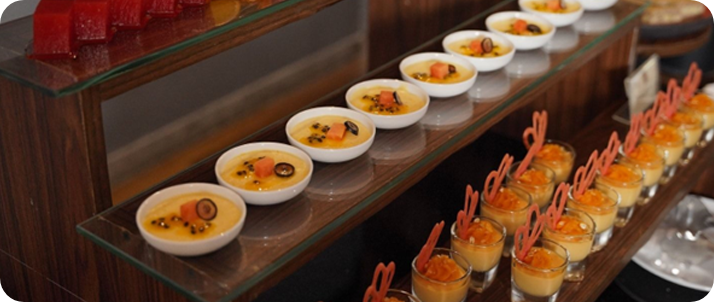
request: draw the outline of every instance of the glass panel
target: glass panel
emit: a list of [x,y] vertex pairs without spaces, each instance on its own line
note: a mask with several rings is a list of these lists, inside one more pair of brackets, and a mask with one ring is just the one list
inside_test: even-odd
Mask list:
[[[524,103],[526,95],[542,85],[552,84],[585,61],[591,59],[611,42],[627,33],[645,7],[621,1],[610,10],[586,14],[577,26],[558,30],[555,42],[545,50],[518,52],[513,61],[503,70],[479,75],[475,85],[469,92],[453,98],[432,100],[426,116],[417,124],[406,129],[391,131],[379,131],[372,147],[366,154],[350,162],[331,165],[316,163],[312,181],[305,192],[293,200],[280,205],[267,207],[250,207],[245,227],[237,240],[213,254],[195,258],[181,258],[158,252],[142,240],[133,217],[143,199],[153,192],[167,186],[188,182],[216,182],[213,167],[216,157],[209,158],[166,182],[83,223],[77,229],[85,236],[187,296],[200,301],[229,301],[241,295],[291,262],[306,261],[302,255],[348,222],[358,222],[393,198],[395,193],[411,185],[442,159],[482,133],[493,123]],[[283,129],[287,117],[237,144],[258,140],[286,141]],[[364,78],[399,77],[398,65],[400,57],[368,74]],[[344,105],[345,87],[317,101],[311,105]],[[483,28],[484,18],[493,11],[488,9],[457,28]],[[444,34],[421,46],[417,50],[439,50]],[[518,5],[512,1],[499,6],[498,10],[515,10]]]

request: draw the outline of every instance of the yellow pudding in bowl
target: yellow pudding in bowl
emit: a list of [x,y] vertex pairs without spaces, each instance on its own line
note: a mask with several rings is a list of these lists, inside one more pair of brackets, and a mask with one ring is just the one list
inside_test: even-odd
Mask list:
[[[344,149],[358,146],[366,142],[372,135],[372,130],[357,120],[348,118],[343,116],[328,115],[310,118],[299,123],[290,130],[290,136],[302,144],[310,147],[324,149]],[[351,122],[356,128],[352,126],[348,126]]]
[[642,170],[636,167],[623,164],[618,162],[611,165],[611,166],[605,174],[598,173],[596,180],[597,184],[605,186],[617,192],[620,197],[619,208],[628,208],[634,206],[643,188],[643,175]]
[[437,60],[426,60],[409,65],[404,68],[404,73],[419,81],[435,84],[451,84],[463,82],[473,77],[474,73],[471,69],[455,64],[444,62]]
[[422,108],[426,105],[426,101],[418,96],[410,92],[404,87],[400,87],[396,89],[389,87],[377,86],[356,90],[351,96],[349,101],[355,108],[371,114],[380,115],[401,115],[414,112]]
[[573,148],[568,144],[562,142],[552,141],[548,141],[536,155],[533,161],[538,164],[548,167],[555,173],[555,183],[561,183],[567,181],[571,173],[574,164],[575,152]]
[[509,188],[502,185],[491,202],[485,199],[486,194],[481,194],[481,215],[494,220],[504,226],[506,229],[507,236],[513,236],[517,228],[525,223],[527,216],[527,212],[532,202],[529,194],[522,190],[515,188]]
[[171,241],[184,242],[193,241],[212,238],[223,234],[232,228],[243,219],[244,213],[231,201],[222,196],[207,192],[193,192],[168,198],[148,210],[142,223],[145,231],[158,238]]
[[495,267],[500,260],[504,245],[504,240],[506,235],[505,228],[496,221],[486,218],[477,217],[470,225],[468,231],[468,239],[464,239],[457,236],[457,226],[455,222],[452,226],[451,231],[452,235],[451,240],[451,247],[458,252],[468,260],[471,265],[474,272],[485,272]]
[[251,191],[267,191],[284,189],[295,185],[307,177],[310,171],[309,165],[302,159],[297,156],[287,152],[276,150],[260,150],[256,151],[252,151],[236,156],[225,164],[221,176],[222,179],[232,186]]
[[667,166],[672,166],[678,163],[679,159],[681,158],[685,148],[684,143],[685,138],[682,130],[668,123],[660,123],[655,129],[652,135],[645,133],[643,141],[654,144],[664,152],[665,164]]
[[527,192],[531,195],[533,203],[537,204],[541,209],[548,206],[551,200],[555,187],[555,172],[542,164],[532,163],[524,173],[520,177],[516,178],[515,173],[521,163],[519,162],[513,164],[507,176],[509,186],[521,189]]
[[467,56],[481,58],[490,58],[502,56],[511,52],[512,48],[510,48],[494,41],[491,38],[485,37],[480,39],[466,39],[453,42],[447,46],[451,50],[457,53]]
[[569,196],[569,199],[566,206],[570,209],[575,209],[586,213],[592,218],[595,223],[595,233],[599,234],[612,229],[617,213],[618,205],[618,201],[609,194],[598,189],[593,188],[585,191],[579,198],[575,198],[571,189]]
[[705,94],[698,94],[684,104],[685,107],[695,111],[701,115],[703,122],[703,126],[704,130],[714,128],[714,101]]
[[574,13],[581,9],[581,5],[576,2],[571,2],[566,5],[565,1],[557,0],[550,0],[546,1],[535,1],[527,2],[526,5],[529,8],[536,11],[545,13],[562,14]]
[[620,152],[623,159],[623,163],[633,165],[642,170],[644,176],[643,179],[643,186],[650,187],[658,183],[663,174],[665,166],[665,161],[663,152],[654,144],[644,142],[637,145],[629,154],[625,154],[621,147]]
[[685,148],[689,148],[693,147],[698,143],[701,138],[703,131],[703,121],[700,115],[693,111],[679,111],[674,114],[669,121],[675,126],[683,130],[685,139],[684,144]]
[[522,19],[513,18],[511,19],[507,19],[494,22],[491,26],[495,29],[501,32],[513,35],[522,36],[538,36],[547,34],[551,31],[550,27],[545,25],[534,22],[529,21]]
[[415,269],[416,257],[412,266],[412,292],[423,302],[462,302],[466,297],[468,292],[469,276],[471,272],[471,268],[464,258],[456,252],[446,249],[435,248],[434,254],[426,264],[426,270],[423,274]]
[[547,297],[556,294],[559,290],[563,282],[568,261],[567,251],[561,246],[546,239],[540,239],[544,246],[534,246],[530,248],[523,260],[519,259],[513,254],[511,271],[512,275],[512,281],[519,290],[528,295],[539,297]]

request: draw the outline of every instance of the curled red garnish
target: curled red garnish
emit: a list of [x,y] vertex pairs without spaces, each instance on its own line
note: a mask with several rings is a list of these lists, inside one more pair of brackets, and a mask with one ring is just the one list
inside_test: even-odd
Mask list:
[[670,119],[676,112],[679,107],[681,99],[681,90],[678,86],[676,80],[671,79],[668,83],[667,91],[666,96],[666,102],[667,106],[664,109],[664,113],[667,119]]
[[660,122],[659,113],[659,109],[660,103],[658,99],[654,104],[652,108],[646,111],[641,122],[642,123],[641,127],[645,129],[647,135],[653,135],[656,128]]
[[474,191],[471,185],[467,185],[466,191],[465,198],[464,210],[459,211],[457,217],[458,236],[464,240],[468,240],[467,236],[469,227],[474,216],[478,203],[479,191]]
[[641,134],[640,130],[642,125],[643,115],[641,112],[631,117],[630,128],[625,140],[624,145],[623,143],[625,153],[630,154],[635,148],[639,139]]
[[422,273],[425,273],[425,267],[430,258],[431,255],[436,245],[444,226],[444,221],[440,221],[442,222],[436,224],[433,229],[426,243],[422,248],[419,254],[416,262],[417,270]]
[[574,177],[573,188],[573,194],[575,198],[580,198],[590,186],[594,180],[597,172],[600,168],[601,164],[601,159],[597,150],[595,150],[591,155],[588,160],[587,164],[578,168],[576,172]]
[[[517,258],[523,260],[527,253],[534,244],[542,232],[545,222],[545,216],[540,215],[538,204],[532,204],[529,209],[526,224],[519,227],[517,229],[514,236],[514,246]],[[530,227],[533,215],[536,217],[536,221],[531,230]]]
[[[514,158],[507,153],[502,160],[498,170],[490,172],[486,179],[483,191],[485,195],[485,199],[489,202],[493,200],[498,192],[503,181],[513,162]],[[490,183],[493,182],[493,184]]]
[[607,174],[610,167],[613,163],[618,154],[618,150],[621,143],[619,139],[618,135],[616,131],[614,131],[611,136],[606,149],[602,151],[600,163],[601,167],[600,167],[602,174]]
[[546,216],[546,223],[553,229],[555,229],[557,224],[559,221],[565,208],[567,200],[568,192],[570,189],[570,185],[566,183],[561,183],[554,194],[553,199],[551,204],[546,211],[545,218]]
[[[524,132],[523,137],[525,145],[528,147],[528,153],[522,161],[516,171],[514,177],[516,179],[520,178],[527,170],[536,154],[540,151],[544,144],[547,127],[547,112],[543,110],[543,113],[534,112],[533,117],[533,126],[528,128]],[[529,138],[533,138],[533,142],[529,144]]]
[[702,74],[702,70],[698,68],[697,62],[692,62],[689,69],[688,74],[685,78],[682,85],[682,92],[684,100],[687,101],[691,99],[698,88],[701,81]]
[[[367,289],[363,298],[363,302],[380,302],[384,301],[385,297],[393,279],[395,271],[395,266],[394,262],[390,262],[386,267],[383,263],[379,263],[375,270],[372,283]],[[377,284],[381,275],[381,281],[379,285]]]

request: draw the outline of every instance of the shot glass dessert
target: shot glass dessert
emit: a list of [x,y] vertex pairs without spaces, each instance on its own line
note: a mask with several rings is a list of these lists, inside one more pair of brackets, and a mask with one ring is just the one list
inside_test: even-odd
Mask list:
[[620,200],[617,192],[606,187],[599,187],[597,188],[590,188],[584,191],[582,195],[576,197],[574,193],[574,187],[570,190],[568,198],[567,208],[581,211],[587,213],[595,223],[595,232],[591,252],[595,252],[599,251],[606,246],[612,236],[614,224],[618,213],[618,207]]
[[[530,194],[517,188],[513,188],[506,186],[502,186],[497,190],[493,199],[489,200],[486,193],[481,195],[481,215],[486,218],[489,218],[497,222],[506,229],[506,237],[504,241],[504,248],[501,255],[508,257],[513,244],[513,237],[517,228],[525,223],[527,218],[528,208],[532,205],[532,200]],[[493,187],[487,187],[486,191],[490,190]]]
[[684,107],[700,114],[702,118],[703,122],[703,131],[702,138],[699,143],[699,146],[703,147],[714,139],[714,101],[710,97],[705,94],[699,94],[684,103]]
[[553,241],[546,239],[538,239],[522,259],[517,257],[515,247],[512,251],[511,280],[512,287],[511,294],[511,301],[517,302],[524,301],[539,301],[555,302],[559,291],[564,280],[569,261],[568,251],[561,245]]
[[679,162],[681,166],[688,164],[694,154],[695,148],[699,143],[703,133],[703,120],[700,114],[693,110],[692,110],[685,107],[672,115],[669,120],[673,125],[681,129],[684,134],[684,144],[685,150]]
[[564,278],[567,281],[576,282],[583,281],[585,274],[585,269],[587,257],[591,252],[594,240],[596,225],[594,220],[585,212],[573,209],[565,209],[558,222],[554,225],[546,224],[541,237],[554,241],[564,247],[569,252],[570,260]]
[[684,152],[685,147],[684,142],[685,137],[683,131],[668,122],[662,122],[654,127],[652,133],[643,129],[643,134],[642,142],[652,144],[658,147],[663,154],[665,162],[665,167],[662,176],[660,180],[660,184],[666,184],[676,172],[678,163]]
[[575,159],[576,153],[573,147],[565,142],[554,140],[548,140],[537,154],[533,160],[534,163],[548,167],[555,173],[555,184],[566,182],[571,174]]
[[464,302],[467,296],[470,281],[471,267],[467,259],[457,252],[453,250],[444,248],[434,248],[444,226],[443,221],[435,225],[431,233],[427,242],[421,250],[419,254],[412,262],[412,293],[424,302]]
[[643,173],[641,169],[634,165],[629,165],[624,163],[620,160],[616,160],[606,171],[599,171],[596,180],[597,187],[605,191],[604,187],[615,191],[619,197],[619,203],[615,225],[619,227],[624,227],[630,220],[634,211],[634,207],[643,189]]
[[550,203],[555,186],[555,172],[546,166],[532,162],[521,176],[517,177],[516,171],[522,162],[516,162],[511,168],[507,176],[507,184],[512,188],[517,188],[527,192],[531,195],[533,202],[543,209]]
[[504,250],[504,245],[506,237],[506,228],[495,220],[485,217],[475,216],[471,222],[466,234],[467,240],[458,235],[458,223],[454,223],[451,228],[451,248],[466,258],[470,264],[472,268],[470,288],[478,293],[482,292],[491,285],[495,277],[502,254]]
[[638,205],[646,205],[656,193],[665,168],[665,163],[664,152],[652,143],[643,142],[638,145],[630,152],[628,153],[621,147],[619,151],[621,156],[620,161],[623,165],[635,167],[641,169],[643,176],[642,189],[640,195],[637,200]]

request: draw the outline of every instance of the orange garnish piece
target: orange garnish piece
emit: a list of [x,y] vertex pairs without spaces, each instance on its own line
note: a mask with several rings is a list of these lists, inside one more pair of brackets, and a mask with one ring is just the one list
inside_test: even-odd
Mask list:
[[546,211],[545,218],[546,216],[546,222],[551,228],[555,229],[562,216],[567,200],[568,191],[570,190],[570,185],[565,183],[561,183],[554,194],[552,202]]
[[574,177],[573,190],[573,194],[576,199],[583,195],[587,189],[591,185],[595,178],[597,172],[600,168],[601,164],[601,160],[599,154],[596,149],[590,156],[586,165],[582,166],[577,169]]
[[472,238],[474,243],[484,245],[492,244],[498,242],[502,236],[501,232],[496,230],[493,225],[489,222],[484,220],[479,220],[478,222],[474,222],[470,225],[466,231],[466,236],[461,238],[467,241],[471,241]]
[[513,27],[514,31],[515,31],[518,33],[522,33],[526,31],[527,29],[528,24],[525,20],[519,19],[518,19],[514,22]]
[[605,206],[612,203],[610,199],[602,192],[596,189],[589,189],[581,196],[575,198],[582,204],[596,207],[600,207]]
[[652,162],[661,158],[657,152],[657,146],[650,144],[640,144],[629,154],[630,158],[638,161],[645,162]]
[[547,250],[543,248],[535,248],[528,252],[521,260],[526,263],[536,268],[543,269],[548,269],[557,267],[563,264],[563,259],[554,253]]
[[537,186],[542,185],[548,184],[550,181],[545,173],[542,171],[534,169],[529,169],[524,173],[522,174],[520,178],[518,178],[519,181],[525,184]]
[[671,142],[669,143],[679,142],[683,140],[683,138],[678,131],[678,128],[668,125],[663,125],[662,127],[658,127],[651,136],[655,140],[659,142]]
[[567,158],[567,152],[562,146],[555,144],[545,144],[537,154],[536,153],[536,158],[548,161],[565,161]]
[[514,158],[507,153],[502,160],[498,170],[490,172],[486,179],[483,191],[485,195],[485,199],[490,202],[495,198],[510,168]]
[[608,178],[624,182],[631,182],[636,181],[641,178],[629,168],[625,166],[616,164],[612,166],[608,172],[603,175]]
[[708,95],[704,94],[698,94],[690,99],[687,104],[690,107],[698,111],[707,112],[714,112],[714,101]]
[[463,277],[464,273],[460,268],[456,262],[452,259],[445,255],[436,255],[431,258],[425,266],[425,270],[423,273],[424,276],[430,279],[441,282],[449,282],[457,280],[462,277]]
[[693,114],[685,112],[676,112],[671,118],[672,123],[688,125],[692,126],[697,125],[701,125],[702,121],[700,118]]
[[583,235],[588,233],[589,229],[587,225],[581,220],[577,218],[570,216],[563,216],[560,220],[552,229],[562,234],[569,235]]
[[[382,262],[378,264],[375,270],[372,283],[368,288],[365,293],[363,300],[363,302],[371,302],[384,301],[385,297],[393,279],[395,271],[395,266],[394,262],[390,262],[386,267]],[[381,281],[379,285],[377,281]]]
[[444,226],[444,220],[435,225],[426,243],[422,248],[418,256],[416,264],[418,271],[424,273],[426,270],[426,265],[437,243]]
[[492,200],[488,202],[495,207],[506,210],[514,210],[523,209],[528,203],[522,199],[517,195],[509,188],[504,188],[498,192],[496,197]]
[[618,136],[617,132],[614,131],[611,136],[606,149],[602,151],[601,156],[600,168],[602,173],[606,174],[610,167],[613,163],[618,154],[618,150],[621,144]]
[[471,185],[467,185],[465,197],[465,201],[464,210],[459,211],[457,215],[457,221],[458,233],[459,237],[463,239],[467,239],[467,233],[472,220],[475,214],[478,202],[478,198],[479,194],[478,191],[474,191]]
[[[525,224],[517,228],[514,237],[514,246],[516,253],[516,257],[523,260],[528,252],[535,243],[542,231],[545,224],[545,216],[540,215],[538,204],[533,204],[529,209],[527,219]],[[536,219],[532,229],[530,229],[533,215]]]

